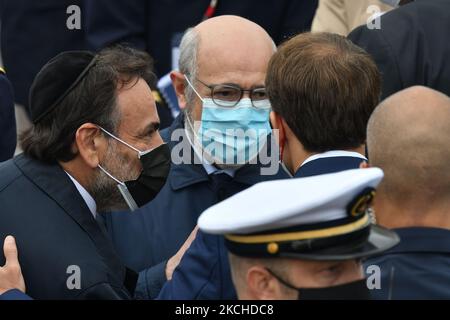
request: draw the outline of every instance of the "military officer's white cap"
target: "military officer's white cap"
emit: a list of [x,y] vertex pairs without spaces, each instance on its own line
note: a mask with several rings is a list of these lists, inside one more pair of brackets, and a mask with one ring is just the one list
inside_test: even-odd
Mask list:
[[369,256],[390,248],[398,242],[396,234],[378,226],[373,225],[369,209],[377,187],[383,177],[383,171],[378,168],[350,170],[305,178],[270,181],[257,184],[209,208],[199,217],[198,224],[201,230],[207,233],[225,235],[228,249],[234,253],[249,256],[282,256],[317,259],[343,259]]

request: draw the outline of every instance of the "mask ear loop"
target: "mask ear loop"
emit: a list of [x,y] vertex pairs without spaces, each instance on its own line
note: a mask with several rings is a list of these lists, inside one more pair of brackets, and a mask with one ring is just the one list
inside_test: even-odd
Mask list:
[[118,184],[117,186],[122,196],[132,212],[138,209],[138,205],[137,204],[129,192],[127,187],[125,183],[120,181],[112,175],[99,164],[98,166],[101,170],[104,173]]
[[279,129],[278,129],[281,134],[282,132],[283,139],[281,142],[281,138],[279,142],[280,162],[283,162],[283,157],[285,145],[286,140],[285,135],[284,129],[280,122],[279,127]]
[[184,77],[188,84],[198,97],[203,103],[204,101],[204,100],[197,91],[190,81],[186,75],[184,75]]
[[125,183],[119,180],[112,175],[99,164],[98,165],[98,166],[101,170],[104,173],[109,177],[119,184],[121,185],[125,185]]
[[301,289],[299,288],[297,288],[292,285],[285,280],[283,279],[270,269],[269,268],[265,268],[268,273],[270,274],[282,284],[288,288],[298,291]]
[[138,157],[139,159],[143,156],[152,151],[153,149],[148,150],[146,151],[142,151],[134,147],[123,140],[117,137],[106,130],[100,126],[99,125],[100,130],[101,130],[108,135],[114,139],[120,142],[138,153]]
[[138,153],[140,153],[142,152],[138,149],[129,144],[121,139],[117,137],[100,126],[98,127],[105,133],[114,139],[118,141],[132,149]]
[[280,125],[278,130],[281,131],[282,129],[283,133],[283,140],[282,142],[280,138],[279,145],[279,150],[280,154],[279,163],[285,173],[291,178],[295,177],[294,176],[286,166],[283,162],[283,157],[285,145],[285,141],[286,141],[284,132],[284,128]]
[[[194,137],[194,141],[191,141],[189,134],[187,134],[187,138],[192,146],[193,146],[194,150],[198,150],[196,152],[200,154],[200,159],[204,161],[205,159],[209,164],[212,160],[204,158],[204,154],[201,145],[200,141],[202,141],[195,128],[191,121],[189,116],[186,116],[186,121],[188,124]],[[201,101],[204,102],[204,100],[197,91],[192,84],[186,75],[184,75],[184,77],[189,85]]]

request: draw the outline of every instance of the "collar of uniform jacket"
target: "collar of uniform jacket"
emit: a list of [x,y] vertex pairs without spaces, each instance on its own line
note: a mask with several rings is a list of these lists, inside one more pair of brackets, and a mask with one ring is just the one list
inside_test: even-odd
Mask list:
[[392,229],[400,236],[400,243],[395,247],[383,253],[383,256],[390,254],[409,253],[437,253],[450,254],[450,230],[440,228],[420,227],[411,227],[409,228],[404,228]]
[[[196,161],[200,164],[172,164],[171,170],[168,177],[168,182],[171,186],[173,190],[178,190],[199,183],[209,181],[208,175],[204,167],[200,161]],[[262,181],[261,174],[260,174],[262,166],[258,161],[258,164],[252,165],[245,165],[236,171],[233,180],[239,183],[250,185],[249,186]],[[171,150],[181,141],[187,138],[182,134],[178,141],[173,141],[170,138],[175,129],[184,129],[184,113],[180,113],[180,114],[169,128],[160,132],[163,139],[168,145]],[[191,159],[196,156],[192,147],[191,150]],[[266,145],[269,149],[268,152],[270,152],[270,142]],[[284,176],[279,176],[276,178],[283,178]]]
[[368,160],[361,155],[357,153],[340,151],[331,151],[323,154],[316,155],[306,160],[300,167],[297,171],[294,176],[296,178],[301,178],[313,176],[323,174],[327,174],[332,173],[359,168],[361,163]]

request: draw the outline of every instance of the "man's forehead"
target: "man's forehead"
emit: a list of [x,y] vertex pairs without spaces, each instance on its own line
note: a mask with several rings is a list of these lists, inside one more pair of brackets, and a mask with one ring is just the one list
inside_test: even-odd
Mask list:
[[121,114],[122,124],[128,126],[133,126],[137,127],[146,126],[153,122],[159,122],[159,118],[156,109],[155,99],[150,88],[143,79],[139,79],[134,85],[119,90],[117,99]]
[[239,44],[235,42],[231,45],[216,40],[216,43],[207,43],[201,42],[198,51],[198,69],[220,69],[224,70],[231,69],[238,69],[260,71],[266,71],[268,63],[274,52],[273,47],[267,43],[256,43],[252,45],[247,42]]
[[260,84],[264,84],[266,74],[269,60],[271,56],[270,51],[267,53],[252,54],[242,49],[238,50],[234,50],[229,48],[225,50],[216,50],[212,48],[199,52],[197,76],[201,79],[208,82],[217,83],[235,83],[244,86]]

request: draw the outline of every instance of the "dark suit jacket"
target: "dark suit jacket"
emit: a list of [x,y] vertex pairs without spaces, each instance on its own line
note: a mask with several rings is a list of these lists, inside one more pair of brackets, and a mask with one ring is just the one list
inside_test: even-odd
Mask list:
[[60,52],[68,50],[81,50],[85,48],[84,41],[84,29],[78,30],[69,30],[66,26],[66,22],[69,17],[65,10],[71,5],[78,5],[81,9],[81,22],[84,18],[83,0],[41,0],[37,1],[21,0],[0,0],[1,40],[1,50],[4,63],[15,92],[16,102],[28,107],[28,93],[32,82],[36,74],[44,64]]
[[14,103],[13,92],[12,87],[10,83],[4,74],[0,70],[0,162],[5,161],[12,158],[16,147],[16,125]]
[[[171,59],[172,39],[175,34],[184,32],[187,28],[192,27],[201,22],[203,16],[211,0],[198,0],[194,1],[178,0],[99,0],[91,1],[87,0],[85,7],[86,36],[89,45],[96,50],[112,43],[126,42],[150,53],[156,62],[157,73],[160,77],[171,71]],[[242,16],[257,23],[267,30],[277,44],[294,34],[309,30],[318,4],[318,0],[219,0],[215,16],[227,14]]]
[[449,39],[450,21],[450,0],[416,0],[415,2],[405,5],[381,16],[381,29],[370,30],[364,25],[357,28],[348,36],[353,42],[366,50],[374,59],[382,74],[383,82],[382,97],[385,98],[403,89],[416,85],[426,86],[450,95],[450,43]]
[[[27,294],[36,299],[129,299],[134,289],[135,280],[122,264],[117,256],[109,239],[89,210],[85,202],[68,176],[59,165],[48,165],[21,155],[0,165],[0,240],[9,235],[15,236],[18,248],[20,262],[27,287]],[[67,269],[71,266],[77,266],[81,272],[81,288],[72,290],[66,285],[75,282],[68,278],[75,273]],[[4,265],[4,257],[0,254],[0,265]]]
[[380,256],[369,259],[365,263],[366,268],[371,265],[375,265],[379,267],[381,272],[381,278],[380,289],[371,291],[372,298],[381,300],[392,299],[396,300],[425,299],[439,300],[441,299],[450,300],[450,231],[445,229],[417,227],[407,228],[395,229],[401,240],[397,246],[385,252]]
[[[166,283],[159,294],[158,299],[169,300],[190,300],[194,299],[209,300],[226,299],[224,300],[236,299],[236,293],[232,281],[228,258],[228,253],[224,241],[224,237],[215,235],[207,234],[199,231],[196,238],[181,260],[180,264],[174,272],[172,280]],[[358,157],[346,157],[336,157],[322,158],[308,162],[299,169],[294,178],[300,178],[323,174],[331,173],[358,168],[363,160]]]

